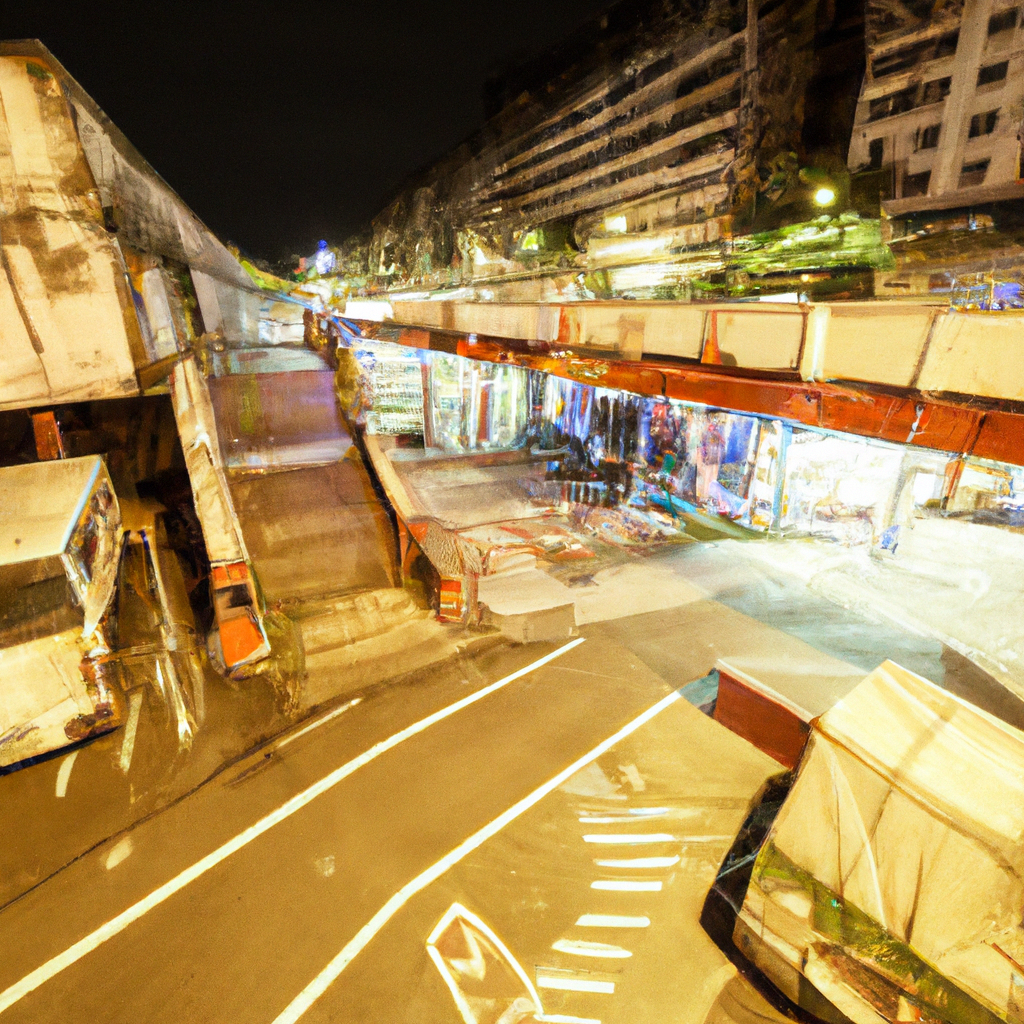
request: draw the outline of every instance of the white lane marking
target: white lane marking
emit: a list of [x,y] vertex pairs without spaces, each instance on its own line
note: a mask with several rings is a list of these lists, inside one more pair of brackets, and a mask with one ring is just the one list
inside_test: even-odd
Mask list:
[[650,926],[650,919],[645,916],[638,916],[591,914],[584,914],[575,923],[580,927],[625,928],[643,928]]
[[55,797],[59,798],[65,798],[72,769],[79,752],[77,749],[64,758],[59,769],[56,781]]
[[652,807],[650,808],[633,808],[628,811],[629,815],[646,816],[663,816],[669,812],[669,808]]
[[692,836],[684,836],[679,838],[680,842],[686,844],[705,843],[734,842],[736,837],[733,835],[694,835]]
[[130,834],[123,838],[109,851],[104,860],[104,865],[107,870],[111,870],[126,859],[133,852],[133,842]]
[[578,638],[523,668],[434,713],[378,743],[287,801],[281,806],[79,941],[0,993],[0,1014],[36,988],[122,931],[132,923],[274,826],[292,815],[359,769],[389,750],[440,721],[555,659],[583,642],[584,638]]
[[655,833],[647,834],[642,833],[638,834],[585,834],[582,839],[588,843],[618,845],[633,845],[672,842],[678,841],[674,836],[662,833]]
[[578,940],[561,939],[552,944],[552,950],[573,955],[599,958],[622,959],[632,957],[632,952],[616,945]]
[[647,891],[662,891],[662,881],[658,880],[642,881],[618,880],[598,880],[591,883],[591,888],[597,890],[642,892]]
[[[637,818],[626,816],[581,816],[578,819],[581,824],[629,824],[633,825],[637,824]],[[661,811],[660,814],[665,814],[665,811]]]
[[615,990],[615,984],[612,982],[570,978],[539,976],[536,983],[538,988],[608,994],[613,994]]
[[400,889],[384,905],[356,934],[337,955],[275,1019],[274,1024],[294,1024],[322,994],[387,923],[412,897],[435,881],[469,854],[577,772],[680,698],[678,691],[674,691],[575,762],[489,823]]
[[356,697],[295,732],[284,737],[274,745],[275,749],[280,749],[309,732],[327,723],[353,707],[361,703],[362,697]]
[[122,739],[119,761],[120,770],[124,773],[128,773],[132,760],[138,724],[140,716],[143,694],[141,689],[131,693],[129,699],[129,712]]
[[664,857],[657,857],[614,859],[595,859],[594,863],[598,866],[605,867],[630,869],[651,868],[664,868],[676,865],[680,860],[679,856],[666,856]]

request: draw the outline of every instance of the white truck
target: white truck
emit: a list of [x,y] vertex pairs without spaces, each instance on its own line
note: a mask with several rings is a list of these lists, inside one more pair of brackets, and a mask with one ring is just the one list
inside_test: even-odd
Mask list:
[[0,468],[0,770],[118,727],[123,721],[124,699],[116,676],[121,667],[111,658],[108,611],[116,590],[123,535],[119,505],[102,458],[98,455]]

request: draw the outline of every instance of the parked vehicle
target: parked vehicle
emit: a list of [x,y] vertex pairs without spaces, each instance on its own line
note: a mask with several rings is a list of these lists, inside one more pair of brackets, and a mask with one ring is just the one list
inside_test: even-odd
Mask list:
[[117,662],[109,658],[114,643],[108,612],[116,589],[123,533],[118,502],[101,456],[92,456],[0,468],[0,769],[116,728],[123,720],[124,706]]
[[814,719],[796,772],[769,781],[720,870],[701,914],[705,929],[766,996],[791,1017],[811,1016],[831,1024],[878,1024],[882,1021],[963,1024],[1021,1020],[1024,990],[1024,733],[892,662],[885,662],[821,717]]

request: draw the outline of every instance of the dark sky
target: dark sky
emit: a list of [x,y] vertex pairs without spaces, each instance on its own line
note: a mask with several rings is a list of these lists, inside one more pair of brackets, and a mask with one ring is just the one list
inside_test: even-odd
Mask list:
[[608,0],[486,0],[419,3],[355,0],[250,0],[245,4],[166,2],[105,3],[101,0],[0,0],[0,38],[40,38],[176,191],[212,229],[254,255],[271,259],[312,251],[319,236],[339,242],[381,209],[407,174],[448,151],[483,122],[483,86],[488,77],[557,42],[609,5]]

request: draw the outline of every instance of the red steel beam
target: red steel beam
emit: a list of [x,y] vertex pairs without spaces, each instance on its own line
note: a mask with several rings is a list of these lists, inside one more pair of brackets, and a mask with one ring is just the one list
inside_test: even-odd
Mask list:
[[591,353],[581,354],[549,344],[514,341],[370,322],[359,322],[365,338],[425,349],[442,350],[478,360],[522,366],[587,384],[655,396],[663,396],[730,410],[782,419],[798,424],[944,452],[963,454],[1014,464],[1024,464],[1024,414],[1002,409],[984,409],[970,403],[910,394],[893,395],[847,385],[731,374],[726,370],[695,365],[605,359]]

